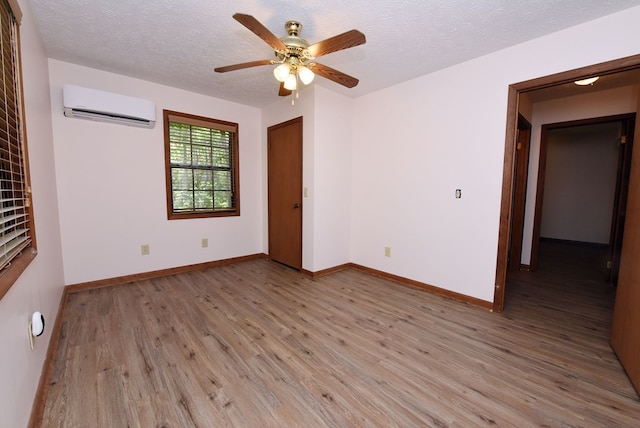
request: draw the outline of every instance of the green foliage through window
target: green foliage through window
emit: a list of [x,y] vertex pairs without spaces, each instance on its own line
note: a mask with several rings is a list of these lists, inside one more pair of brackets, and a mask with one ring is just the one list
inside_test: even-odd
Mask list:
[[214,120],[189,116],[182,117],[174,111],[167,115],[165,110],[168,139],[168,170],[171,198],[171,214],[206,213],[220,213],[236,211],[237,193],[235,189],[236,181],[234,171],[235,166],[237,125],[226,123],[219,124]]

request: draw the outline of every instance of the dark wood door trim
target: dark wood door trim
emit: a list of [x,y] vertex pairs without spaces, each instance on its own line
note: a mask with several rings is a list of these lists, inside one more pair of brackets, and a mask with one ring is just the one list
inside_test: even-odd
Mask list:
[[637,127],[636,120],[637,114],[630,114],[628,119],[622,121],[621,137],[617,176],[611,229],[609,247],[609,254],[610,268],[608,281],[613,285],[617,285],[619,275],[620,263],[622,248],[622,241],[624,234],[624,229],[628,200],[629,186],[631,171],[634,136],[635,128]]
[[515,271],[520,270],[524,227],[528,173],[530,150],[531,124],[522,116],[518,114],[518,125],[515,166],[515,175],[512,222],[508,266],[509,271]]
[[517,131],[517,123],[519,96],[519,91],[511,84],[508,89],[507,120],[506,139],[503,166],[502,196],[501,203],[497,253],[496,274],[493,308],[494,312],[502,312],[504,305],[505,290],[508,266],[509,244],[511,229],[513,202],[513,182],[515,163],[515,151]]
[[[636,390],[640,395],[640,312],[638,308],[640,304],[640,270],[637,262],[640,258],[640,204],[640,173],[640,156],[637,149],[631,158],[631,170],[625,210],[625,221],[615,305],[612,318],[610,343]],[[640,122],[636,121],[634,131],[635,135],[640,135]],[[640,101],[637,102],[638,109],[640,112]]]
[[534,215],[534,219],[532,235],[531,252],[529,266],[529,271],[536,271],[538,263],[538,254],[540,231],[542,212],[542,203],[544,196],[545,179],[546,175],[547,145],[548,137],[547,133],[550,128],[546,125],[541,126],[541,140],[539,154],[538,173],[537,178]]
[[640,68],[640,55],[634,55],[628,57],[567,71],[510,85],[508,89],[507,118],[505,138],[505,147],[503,167],[503,178],[497,253],[496,274],[493,311],[500,312],[504,309],[504,302],[508,263],[508,254],[513,205],[514,167],[519,97],[521,93],[561,84],[596,75],[605,75],[633,69]]

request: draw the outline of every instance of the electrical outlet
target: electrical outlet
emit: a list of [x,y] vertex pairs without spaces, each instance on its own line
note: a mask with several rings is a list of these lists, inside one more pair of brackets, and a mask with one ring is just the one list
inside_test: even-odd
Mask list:
[[201,247],[203,248],[207,248],[208,246],[208,238],[202,238],[201,243]]
[[149,244],[145,244],[141,245],[141,255],[149,255],[150,251]]
[[389,247],[385,247],[384,252],[385,257],[391,257],[391,248]]

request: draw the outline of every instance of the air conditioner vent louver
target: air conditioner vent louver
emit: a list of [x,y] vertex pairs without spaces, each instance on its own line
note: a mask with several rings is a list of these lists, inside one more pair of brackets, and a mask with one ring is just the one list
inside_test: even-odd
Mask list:
[[63,85],[63,93],[64,115],[68,117],[85,119],[148,128],[153,128],[155,124],[155,104],[148,100],[72,85]]

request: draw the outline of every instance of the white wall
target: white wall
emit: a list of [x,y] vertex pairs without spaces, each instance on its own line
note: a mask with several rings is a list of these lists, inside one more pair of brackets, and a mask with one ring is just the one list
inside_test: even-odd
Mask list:
[[[307,191],[307,196],[303,198],[303,269],[315,272],[341,265],[350,262],[351,186],[351,152],[353,109],[354,100],[318,86],[313,85],[302,89],[299,98],[292,107],[290,97],[279,100],[263,110],[263,140],[266,148],[268,127],[298,117],[303,116],[303,186]],[[268,252],[268,231],[265,217],[264,251]],[[264,192],[267,193],[267,174],[265,170],[265,181]],[[264,165],[267,161],[265,152]],[[267,209],[265,200],[265,214]]]
[[[530,263],[535,209],[535,201],[537,189],[537,178],[539,161],[541,130],[542,125],[584,119],[634,112],[636,108],[638,89],[632,86],[596,92],[591,94],[564,98],[536,103],[533,106],[530,158],[527,190],[521,264],[527,265]],[[633,8],[634,12],[640,8]]]
[[[25,109],[29,151],[38,255],[0,302],[0,341],[2,348],[0,355],[0,427],[22,427],[27,425],[34,397],[63,288],[63,276],[53,153],[47,60],[27,1],[19,0],[24,15],[20,29],[21,39]],[[46,318],[45,333],[37,339],[34,351],[30,350],[27,332],[28,322],[32,313],[37,310],[41,311]]]
[[314,254],[313,271],[318,271],[351,262],[350,250],[352,165],[353,113],[353,100],[318,86],[316,90],[316,107],[314,157],[314,194],[315,218],[313,236]]
[[[488,301],[493,301],[504,147],[508,85],[530,79],[639,53],[636,30],[640,14],[640,6],[488,55],[357,99],[355,104],[354,125],[352,232],[351,244],[353,262]],[[391,258],[384,257],[384,246],[392,247]],[[454,199],[455,188],[462,188],[462,199]]]
[[620,122],[550,130],[547,134],[548,138],[545,174],[545,185],[541,221],[541,237],[590,243],[609,244],[620,147],[619,140],[621,129]]
[[[71,284],[248,255],[262,252],[263,203],[260,110],[254,108],[127,77],[53,60],[49,60],[55,155],[64,263],[65,283]],[[241,216],[236,217],[213,218],[167,221],[162,110],[167,109],[239,123],[240,191]],[[153,130],[63,117],[61,86],[67,83],[153,100],[157,108],[157,123]],[[150,254],[142,257],[140,249],[141,244],[150,244]],[[201,248],[201,238],[209,238],[209,248]]]

